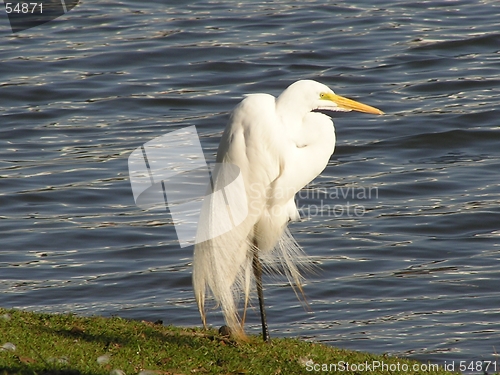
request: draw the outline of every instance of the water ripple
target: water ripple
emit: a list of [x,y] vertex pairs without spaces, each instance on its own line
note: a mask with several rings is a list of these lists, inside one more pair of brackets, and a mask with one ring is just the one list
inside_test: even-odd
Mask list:
[[[207,159],[212,161],[229,112],[245,93],[266,92],[276,95],[290,82],[303,78],[317,79],[331,86],[336,92],[382,108],[388,115],[376,118],[354,113],[336,116],[337,149],[324,173],[309,187],[299,201],[318,213],[292,226],[293,234],[319,267],[316,274],[309,275],[304,288],[312,311],[305,311],[285,281],[271,276],[266,281],[269,321],[274,336],[299,336],[348,348],[407,356],[427,361],[494,359],[500,333],[498,296],[500,192],[497,175],[500,166],[498,113],[500,52],[500,8],[496,1],[397,2],[357,0],[344,5],[319,2],[201,2],[171,5],[125,1],[103,4],[83,3],[59,20],[13,35],[4,28],[1,37],[0,168],[0,305],[34,310],[109,315],[152,320],[162,319],[169,324],[196,325],[199,319],[190,284],[192,248],[180,249],[169,213],[137,209],[134,203],[127,172],[127,155],[142,144],[171,130],[196,124]],[[323,196],[314,192],[348,188],[376,192],[373,196]],[[259,316],[253,308],[248,319],[249,331],[259,334]],[[210,310],[209,323],[222,325],[220,312]],[[348,205],[363,211],[361,216],[347,210]]]

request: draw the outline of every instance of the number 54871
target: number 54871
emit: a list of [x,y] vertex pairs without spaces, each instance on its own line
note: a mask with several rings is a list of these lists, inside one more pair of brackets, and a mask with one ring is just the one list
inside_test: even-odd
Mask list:
[[22,14],[33,13],[38,12],[37,9],[39,8],[39,13],[43,13],[42,3],[25,3],[23,2],[13,3],[7,2],[9,3],[5,3],[5,8],[7,13],[24,13]]

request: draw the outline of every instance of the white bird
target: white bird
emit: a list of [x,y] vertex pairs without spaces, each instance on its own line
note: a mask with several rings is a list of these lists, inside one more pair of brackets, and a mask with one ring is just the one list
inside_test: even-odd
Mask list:
[[[238,166],[245,188],[239,190],[236,200],[243,203],[244,219],[232,229],[195,245],[193,265],[193,284],[195,296],[204,327],[206,327],[205,296],[208,289],[222,310],[225,321],[233,336],[239,339],[246,338],[243,328],[251,289],[251,281],[255,279],[261,315],[263,338],[266,342],[270,339],[266,319],[262,286],[262,259],[266,266],[277,268],[286,274],[292,286],[301,290],[302,277],[296,265],[303,263],[305,257],[287,228],[288,222],[300,219],[294,199],[296,193],[321,173],[326,167],[335,146],[335,130],[331,118],[321,111],[347,112],[352,110],[374,114],[384,114],[379,109],[339,96],[325,85],[311,80],[301,80],[292,84],[276,98],[268,94],[248,94],[233,111],[218,148],[216,162]],[[225,208],[212,202],[204,207],[199,226],[214,229],[223,224],[213,214]],[[214,174],[214,182],[217,190],[227,182],[225,176]],[[243,318],[238,315],[237,301],[241,291],[244,295]]]

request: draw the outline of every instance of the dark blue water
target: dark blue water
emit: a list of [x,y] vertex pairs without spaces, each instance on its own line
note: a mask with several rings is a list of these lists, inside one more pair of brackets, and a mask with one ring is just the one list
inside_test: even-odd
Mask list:
[[[175,129],[196,124],[207,159],[212,161],[229,112],[245,93],[266,92],[277,95],[294,80],[307,78],[321,81],[339,93],[377,107],[388,113],[383,117],[352,113],[336,116],[337,148],[326,170],[298,199],[300,205],[309,208],[309,218],[290,227],[296,238],[320,268],[317,274],[309,275],[305,290],[312,312],[306,312],[284,280],[268,277],[265,291],[272,336],[301,337],[341,347],[404,356],[440,363],[445,361],[500,360],[496,353],[500,351],[500,110],[500,4],[496,1],[453,1],[407,2],[354,0],[348,3],[327,4],[321,1],[252,3],[191,1],[166,5],[159,1],[99,3],[84,1],[61,19],[12,35],[5,12],[0,17],[0,306],[40,311],[123,316],[188,326],[200,325],[191,287],[192,247],[181,249],[169,214],[141,209],[135,206],[128,176],[127,159],[131,152],[142,144]],[[260,333],[256,308],[251,310],[248,331]],[[215,310],[209,314],[209,324],[222,325],[221,314]]]

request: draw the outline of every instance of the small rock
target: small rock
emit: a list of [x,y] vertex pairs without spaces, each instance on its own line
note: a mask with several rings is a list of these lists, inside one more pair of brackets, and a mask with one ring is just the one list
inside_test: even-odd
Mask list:
[[108,354],[104,354],[106,355],[102,355],[97,358],[97,363],[102,365],[105,364],[109,363],[110,359],[110,355]]
[[225,325],[221,327],[220,326],[219,333],[220,335],[226,337],[232,336],[231,335],[231,331],[229,327]]
[[300,357],[298,360],[299,364],[303,366],[304,367],[314,364],[314,362],[308,357]]
[[49,363],[54,363],[67,364],[69,363],[69,359],[67,357],[63,356],[64,357],[50,357],[45,360]]
[[112,369],[114,370],[110,371],[110,375],[125,375],[125,372],[119,369]]
[[11,318],[10,314],[7,313],[0,316],[1,321],[2,320],[9,321],[11,320]]
[[61,364],[69,364],[69,360],[68,357],[64,356],[57,358],[57,362]]
[[156,371],[148,370],[144,370],[138,373],[140,374],[137,375],[156,375],[159,373]]
[[6,342],[8,343],[3,344],[0,350],[9,351],[15,351],[16,349],[16,345],[10,342]]

